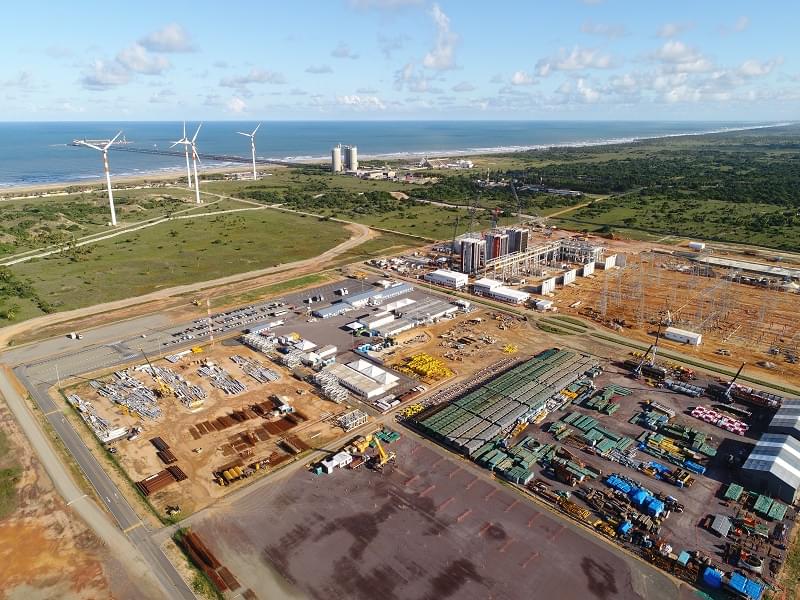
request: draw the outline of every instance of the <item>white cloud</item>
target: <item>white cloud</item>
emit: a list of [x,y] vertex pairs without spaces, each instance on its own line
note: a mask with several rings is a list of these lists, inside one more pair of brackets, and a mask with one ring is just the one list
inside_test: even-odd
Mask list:
[[474,85],[466,81],[462,81],[451,88],[452,91],[457,92],[470,92],[475,90],[476,88]]
[[693,27],[693,24],[688,22],[669,22],[662,25],[657,32],[657,36],[663,38],[673,38],[689,30]]
[[625,74],[613,77],[609,81],[609,88],[611,92],[621,94],[628,94],[633,93],[639,90],[640,83],[634,75],[627,73]]
[[595,23],[591,21],[585,21],[580,29],[584,33],[605,37],[611,39],[619,38],[625,36],[627,32],[625,26],[621,24],[617,24]]
[[83,87],[92,90],[106,90],[126,84],[130,81],[130,72],[116,61],[111,61],[95,60],[80,80]]
[[533,77],[528,73],[524,71],[517,71],[511,76],[511,81],[512,85],[518,86],[531,85],[536,83]]
[[556,56],[540,59],[536,64],[537,73],[541,76],[546,76],[555,71],[570,71],[588,69],[605,69],[612,68],[614,64],[611,56],[595,49],[585,48],[576,46],[569,52],[562,48]]
[[219,85],[224,87],[244,89],[251,84],[260,84],[264,83],[273,84],[286,84],[285,76],[277,72],[257,68],[253,68],[247,74],[239,76],[227,77],[221,79]]
[[32,90],[38,87],[34,78],[31,72],[27,70],[20,70],[16,76],[2,82],[2,86],[6,88],[17,88],[23,90]]
[[308,94],[309,93],[304,90],[299,88],[293,88],[289,93],[290,95],[299,96],[303,96]]
[[372,88],[365,88],[361,87],[363,88],[358,88],[356,91],[357,94],[375,95],[378,91]]
[[337,102],[341,105],[363,110],[384,110],[386,107],[384,103],[376,96],[345,95],[345,96],[337,96]]
[[312,74],[329,74],[333,72],[332,68],[328,65],[311,65],[305,69],[305,72]]
[[137,73],[149,75],[160,75],[171,66],[169,60],[162,56],[149,53],[144,47],[138,44],[133,45],[120,51],[115,59],[127,70]]
[[441,9],[438,4],[434,3],[432,7],[430,14],[436,26],[437,32],[437,37],[435,47],[427,53],[423,59],[423,65],[428,68],[436,70],[447,70],[455,68],[455,48],[458,42],[458,35],[451,31],[449,18]]
[[47,48],[45,52],[49,57],[57,59],[70,57],[74,55],[73,49],[67,46],[56,45],[52,45]]
[[159,30],[155,31],[140,39],[139,42],[145,49],[155,52],[168,53],[174,53],[191,52],[195,49],[187,32],[179,24],[169,24]]
[[737,70],[738,74],[746,78],[761,77],[769,74],[779,65],[783,62],[781,58],[761,62],[756,59],[750,59],[743,62]]
[[711,61],[705,57],[697,50],[680,41],[674,40],[669,40],[657,51],[655,52],[654,57],[661,62],[669,65],[671,70],[676,72],[697,73],[707,72],[713,70],[713,65]]
[[245,101],[238,97],[232,97],[227,101],[226,106],[227,111],[236,114],[240,114],[246,112],[247,105]]
[[576,86],[578,92],[585,102],[591,103],[597,101],[600,97],[600,93],[593,88],[587,83],[585,79],[579,78]]
[[432,78],[428,77],[423,73],[418,73],[413,61],[405,64],[402,68],[395,72],[394,81],[394,87],[399,91],[406,89],[411,92],[420,93],[439,93],[442,91],[438,88],[432,87]]
[[332,57],[343,59],[358,59],[360,55],[353,53],[348,44],[342,41],[340,41],[336,48],[333,49],[330,53]]

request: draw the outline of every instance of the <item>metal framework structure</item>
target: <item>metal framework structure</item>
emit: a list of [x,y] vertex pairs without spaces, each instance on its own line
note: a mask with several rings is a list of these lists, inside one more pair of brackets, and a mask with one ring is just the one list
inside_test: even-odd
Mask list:
[[532,246],[523,252],[515,252],[487,260],[484,267],[484,277],[488,277],[505,282],[523,275],[541,276],[546,267],[561,267],[563,263],[578,264],[585,264],[602,260],[605,252],[605,247],[592,244],[586,241],[569,238],[564,238],[546,242],[540,245]]

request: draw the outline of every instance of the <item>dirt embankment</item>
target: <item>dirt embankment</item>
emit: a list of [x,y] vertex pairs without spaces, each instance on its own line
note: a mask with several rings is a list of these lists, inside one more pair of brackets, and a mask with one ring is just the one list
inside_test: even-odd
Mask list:
[[127,575],[122,565],[110,558],[103,544],[80,519],[76,517],[55,490],[5,403],[0,400],[0,435],[4,438],[7,450],[0,458],[0,468],[16,468],[19,474],[13,499],[6,505],[11,510],[0,522],[0,598],[33,600],[55,598],[73,600],[104,598],[135,598],[136,585]]

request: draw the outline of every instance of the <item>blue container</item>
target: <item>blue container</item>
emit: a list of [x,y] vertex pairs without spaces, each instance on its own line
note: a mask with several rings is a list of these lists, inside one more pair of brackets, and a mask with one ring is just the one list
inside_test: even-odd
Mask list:
[[730,576],[729,580],[727,584],[730,588],[740,593],[744,594],[746,588],[747,578],[741,574],[733,572]]
[[721,589],[722,585],[722,581],[723,573],[717,569],[707,566],[703,574],[703,582],[711,588],[716,589]]
[[695,473],[700,474],[704,474],[706,470],[703,466],[699,464],[692,461],[686,460],[688,461],[684,461],[683,466],[687,469]]
[[648,502],[647,509],[648,514],[654,517],[658,517],[665,511],[665,506],[663,502],[657,499],[653,498]]
[[633,524],[629,521],[624,521],[619,525],[618,529],[618,533],[621,535],[625,535],[633,529]]

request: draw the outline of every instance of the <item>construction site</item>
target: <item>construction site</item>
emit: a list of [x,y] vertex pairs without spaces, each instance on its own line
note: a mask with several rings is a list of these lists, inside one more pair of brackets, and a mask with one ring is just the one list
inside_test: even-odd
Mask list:
[[267,360],[265,356],[239,344],[213,344],[195,348],[196,352],[188,352],[138,364],[81,382],[65,391],[69,401],[101,442],[107,445],[136,488],[161,513],[180,509],[182,514],[188,514],[206,506],[245,479],[266,473],[317,445],[325,444],[344,433],[336,418],[347,412],[347,407],[322,398],[314,386],[295,378],[285,367]]
[[[654,378],[655,353],[611,364],[571,351],[553,348],[528,359],[508,360],[480,373],[468,383],[441,389],[414,409],[406,409],[404,421],[411,428],[471,461],[559,512],[695,586],[737,590],[741,584],[749,587],[743,598],[759,599],[767,587],[779,588],[778,575],[784,560],[785,542],[793,526],[796,487],[782,495],[773,486],[768,492],[754,472],[767,467],[746,457],[760,456],[759,446],[775,428],[764,405],[746,410],[724,403],[746,402],[732,382],[726,387],[679,366],[660,367],[669,378],[660,386]],[[773,397],[774,402],[793,408],[796,399]]]
[[[611,329],[639,339],[652,339],[658,324],[677,327],[703,335],[703,343],[691,348],[692,354],[736,367],[743,362],[794,383],[800,382],[800,321],[797,317],[798,297],[792,284],[773,278],[761,280],[740,270],[712,265],[675,253],[649,251],[629,256],[624,266],[596,272],[593,278],[583,278],[557,292],[553,298],[557,310],[588,318]],[[667,342],[664,346],[685,349],[686,345]]]

